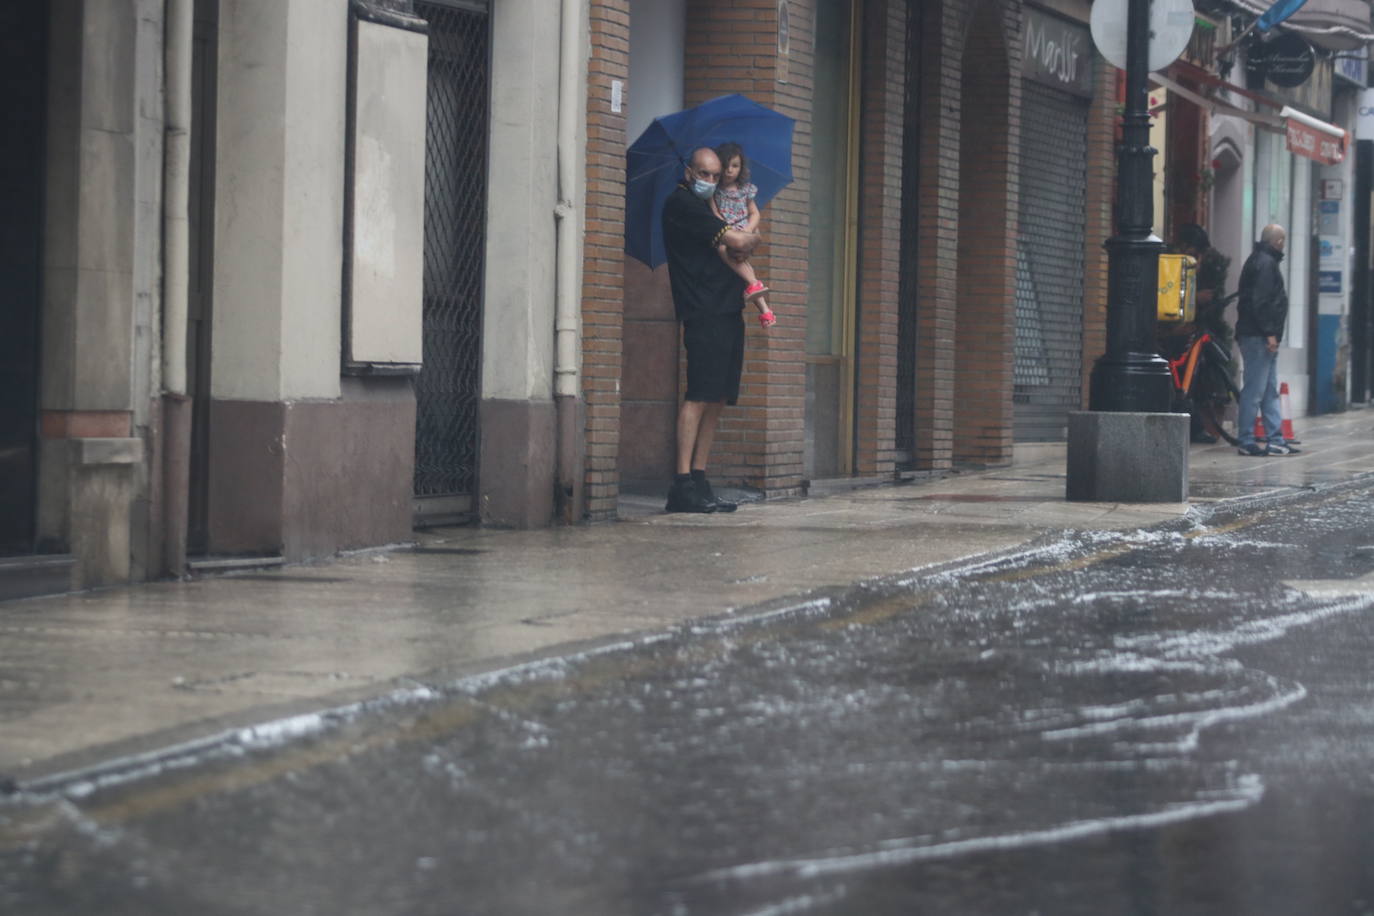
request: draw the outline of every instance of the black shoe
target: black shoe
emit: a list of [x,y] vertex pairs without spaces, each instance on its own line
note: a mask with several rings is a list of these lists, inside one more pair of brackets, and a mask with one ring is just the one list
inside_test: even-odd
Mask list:
[[1262,457],[1270,455],[1271,453],[1267,445],[1259,443],[1249,443],[1251,444],[1240,446],[1237,453],[1244,456],[1257,457]]
[[724,512],[732,512],[737,510],[737,504],[720,498],[714,492],[704,473],[698,472],[693,472],[692,478],[695,485],[697,494],[706,502],[711,504],[715,507],[715,511]]
[[1277,444],[1271,443],[1268,447],[1268,453],[1271,455],[1287,455],[1300,454],[1302,450],[1295,447],[1290,443]]
[[716,505],[712,502],[702,498],[693,480],[689,479],[684,481],[675,481],[669,491],[665,511],[670,512],[703,513],[709,513],[717,511]]
[[1218,437],[1205,432],[1199,432],[1191,435],[1191,442],[1195,444],[1214,444],[1218,442]]

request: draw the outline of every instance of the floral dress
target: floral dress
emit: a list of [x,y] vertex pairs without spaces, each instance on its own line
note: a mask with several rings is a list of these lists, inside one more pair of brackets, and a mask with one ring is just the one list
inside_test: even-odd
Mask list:
[[753,183],[746,183],[730,188],[718,187],[714,195],[714,202],[722,217],[732,228],[739,229],[747,223],[749,216],[748,203],[756,197],[758,188]]

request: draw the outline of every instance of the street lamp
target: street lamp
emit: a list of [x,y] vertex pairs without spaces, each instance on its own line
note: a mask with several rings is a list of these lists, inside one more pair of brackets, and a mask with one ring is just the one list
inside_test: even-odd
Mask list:
[[1127,11],[1126,59],[1126,93],[1122,141],[1118,163],[1118,190],[1119,212],[1117,234],[1104,244],[1108,251],[1108,286],[1106,352],[1096,361],[1090,377],[1089,406],[1092,411],[1162,413],[1170,410],[1173,390],[1167,362],[1156,353],[1155,335],[1158,259],[1164,245],[1153,232],[1152,161],[1157,151],[1150,146],[1147,73],[1151,33],[1150,0],[1129,0]]
[[[1156,353],[1158,266],[1163,243],[1153,234],[1152,161],[1156,152],[1149,144],[1149,117],[1147,107],[1147,71],[1165,65],[1182,51],[1194,24],[1190,0],[1127,0],[1125,38],[1126,99],[1118,171],[1119,216],[1116,235],[1108,240],[1107,348],[1090,373],[1089,410],[1069,412],[1067,432],[1066,498],[1070,500],[1121,502],[1185,502],[1188,498],[1189,415],[1171,413],[1172,381],[1167,362]],[[1105,45],[1120,41],[1120,0],[1096,0],[1093,7],[1094,39],[1107,58],[1120,66],[1119,43],[1109,53]]]

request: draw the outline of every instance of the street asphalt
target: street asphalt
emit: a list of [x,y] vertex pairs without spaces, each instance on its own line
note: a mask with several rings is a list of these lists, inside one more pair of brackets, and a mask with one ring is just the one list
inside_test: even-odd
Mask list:
[[1021,448],[1011,466],[895,484],[824,488],[824,495],[745,504],[733,515],[663,515],[661,498],[623,501],[621,522],[530,531],[460,528],[418,531],[414,543],[332,558],[328,562],[0,603],[0,786],[30,788],[122,767],[300,715],[449,684],[464,677],[616,642],[697,619],[784,610],[828,589],[1010,551],[1071,531],[1124,531],[1164,524],[1203,506],[1265,504],[1271,496],[1374,474],[1374,410],[1298,420],[1302,455],[1247,459],[1226,445],[1194,446],[1190,453],[1190,504],[1069,503],[1064,499],[1066,454],[1062,444]]

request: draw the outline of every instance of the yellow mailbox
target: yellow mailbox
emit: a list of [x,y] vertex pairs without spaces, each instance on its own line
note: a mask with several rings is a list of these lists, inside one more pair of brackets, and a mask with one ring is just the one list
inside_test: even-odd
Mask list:
[[1158,275],[1157,321],[1170,323],[1189,322],[1194,321],[1196,292],[1195,285],[1197,260],[1191,256],[1180,254],[1161,254],[1159,258]]

